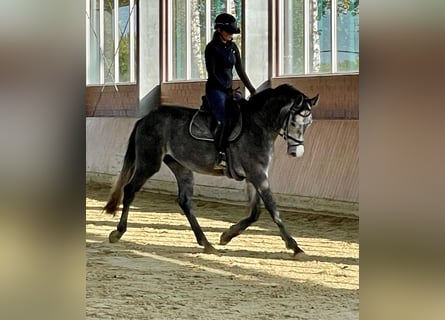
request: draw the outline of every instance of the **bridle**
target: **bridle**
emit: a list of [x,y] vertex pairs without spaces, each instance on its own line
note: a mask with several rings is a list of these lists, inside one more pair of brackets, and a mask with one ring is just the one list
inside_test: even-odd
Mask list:
[[301,101],[295,100],[288,113],[281,129],[280,130],[279,135],[283,137],[284,140],[290,140],[296,143],[289,145],[294,146],[304,145],[304,141],[296,139],[289,134],[289,126],[297,127],[297,124],[295,120],[296,115],[298,115],[305,119],[312,115],[311,109],[308,104],[304,104],[305,98],[304,100],[304,96]]

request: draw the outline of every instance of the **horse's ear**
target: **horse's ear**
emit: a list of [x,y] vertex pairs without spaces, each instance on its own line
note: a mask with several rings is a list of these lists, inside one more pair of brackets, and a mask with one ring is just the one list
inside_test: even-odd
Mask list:
[[297,106],[301,106],[304,100],[304,96],[303,95],[299,95],[295,100],[295,105]]
[[319,99],[319,94],[316,95],[316,96],[311,99],[310,98],[310,102],[311,106],[314,106],[318,103]]

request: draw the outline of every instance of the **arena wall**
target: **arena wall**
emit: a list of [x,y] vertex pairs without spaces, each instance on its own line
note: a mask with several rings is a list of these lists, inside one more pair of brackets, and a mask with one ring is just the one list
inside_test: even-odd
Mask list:
[[[276,140],[274,157],[269,172],[271,187],[276,196],[279,207],[283,210],[302,211],[309,211],[346,216],[358,216],[358,144],[359,122],[358,93],[358,75],[324,76],[281,78],[273,78],[269,84],[274,87],[282,83],[288,83],[294,85],[309,96],[320,93],[320,103],[313,113],[314,121],[305,138],[305,153],[302,159],[289,158],[286,153],[286,143],[280,138]],[[129,135],[138,117],[86,117],[86,155],[87,181],[112,184],[120,170]],[[225,201],[243,204],[246,199],[244,191],[245,183],[236,181],[223,177],[214,177],[195,174],[195,196],[220,201]],[[201,97],[204,91],[204,81],[196,82],[161,83],[160,104],[180,104],[196,108],[200,105]],[[143,186],[149,190],[160,192],[176,192],[175,177],[164,164],[159,172]]]

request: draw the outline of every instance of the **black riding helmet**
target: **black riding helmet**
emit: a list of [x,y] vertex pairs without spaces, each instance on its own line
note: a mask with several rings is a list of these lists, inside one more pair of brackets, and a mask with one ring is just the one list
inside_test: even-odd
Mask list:
[[232,34],[239,34],[241,30],[237,27],[237,23],[235,17],[227,13],[222,13],[217,16],[215,20],[215,24],[214,29],[220,28],[220,29]]

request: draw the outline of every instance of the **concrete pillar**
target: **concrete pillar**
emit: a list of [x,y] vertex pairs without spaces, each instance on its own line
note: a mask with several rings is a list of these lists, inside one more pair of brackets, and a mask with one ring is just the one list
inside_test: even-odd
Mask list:
[[[269,50],[270,43],[269,40],[270,33],[269,26],[269,18],[271,14],[269,11],[269,0],[245,0],[245,6],[244,10],[245,18],[244,29],[245,41],[244,56],[246,71],[254,87],[257,88],[270,79],[269,68],[270,63]],[[245,95],[249,95],[247,91]]]
[[159,105],[160,97],[160,88],[161,68],[160,51],[161,47],[160,40],[160,11],[161,13],[160,1],[152,0],[141,0],[139,3],[139,62],[139,102],[138,115],[142,116]]

